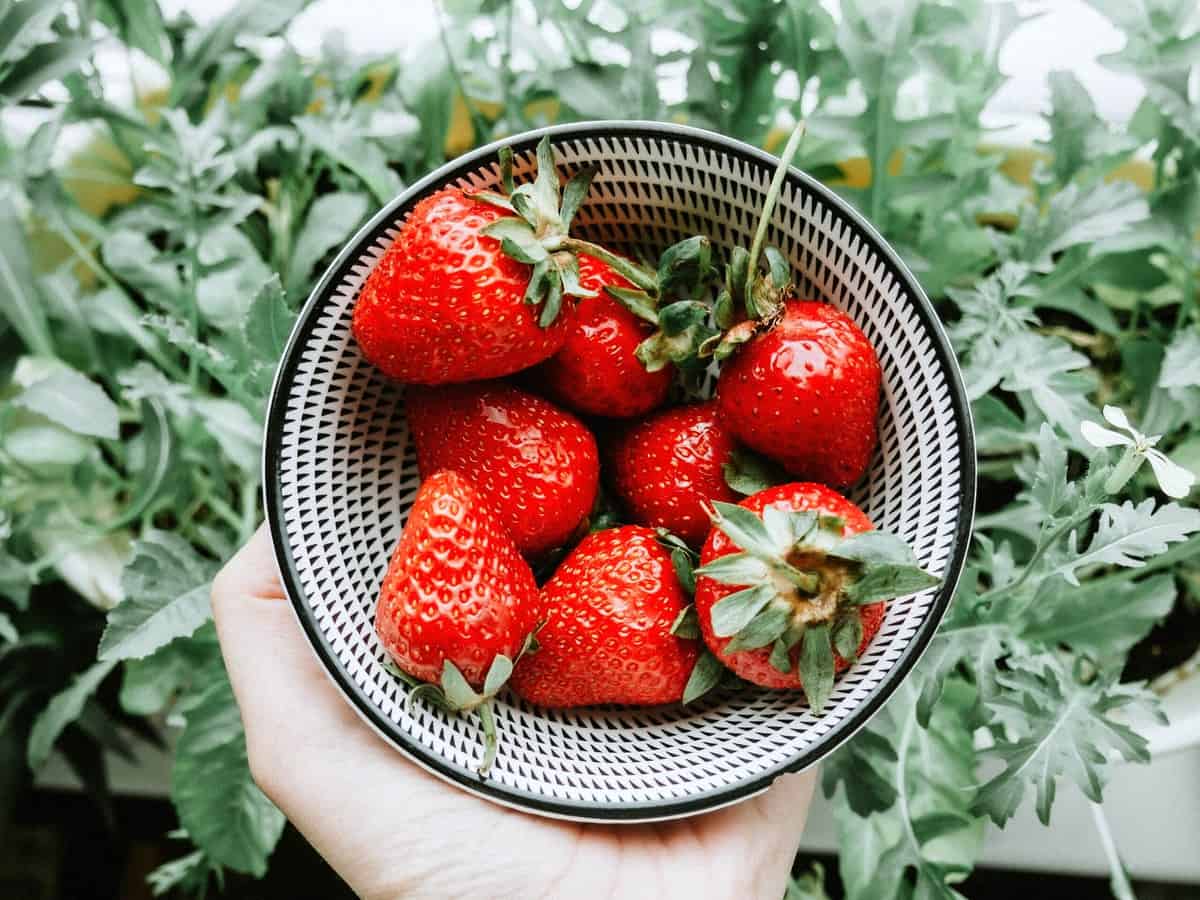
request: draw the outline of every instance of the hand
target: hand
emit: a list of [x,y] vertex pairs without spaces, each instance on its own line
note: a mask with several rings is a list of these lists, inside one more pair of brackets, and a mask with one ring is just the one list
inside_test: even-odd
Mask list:
[[628,825],[571,824],[513,811],[465,793],[421,770],[372,732],[339,694],[320,667],[285,600],[265,527],[227,565],[214,582],[213,604],[221,645],[245,726],[250,766],[256,782],[359,895],[366,898],[674,898],[781,898],[815,785],[813,773],[784,776],[766,793],[724,810],[660,824]]

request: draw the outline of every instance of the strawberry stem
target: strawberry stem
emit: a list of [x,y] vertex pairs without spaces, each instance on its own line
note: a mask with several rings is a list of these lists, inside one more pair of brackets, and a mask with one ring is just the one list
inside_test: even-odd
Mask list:
[[[791,161],[795,156],[806,129],[805,121],[801,120],[796,126],[790,136],[781,156],[766,197],[751,246],[744,290],[747,306],[753,304],[753,286],[768,227],[782,190],[782,185]],[[755,315],[755,310],[747,309],[750,314]]]
[[488,698],[476,708],[481,722],[484,734],[484,754],[477,771],[481,778],[486,778],[497,756],[498,742],[492,699]]

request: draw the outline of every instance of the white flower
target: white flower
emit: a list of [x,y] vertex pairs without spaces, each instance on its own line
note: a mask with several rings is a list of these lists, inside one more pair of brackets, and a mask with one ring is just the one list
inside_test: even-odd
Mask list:
[[1083,438],[1091,444],[1099,448],[1122,446],[1129,448],[1128,455],[1132,456],[1139,465],[1143,458],[1149,462],[1159,484],[1164,493],[1173,498],[1183,498],[1189,493],[1196,479],[1193,473],[1173,462],[1155,447],[1162,435],[1145,435],[1133,428],[1123,410],[1115,406],[1107,405],[1102,409],[1105,420],[1122,431],[1115,431],[1090,421],[1082,422],[1080,428]]

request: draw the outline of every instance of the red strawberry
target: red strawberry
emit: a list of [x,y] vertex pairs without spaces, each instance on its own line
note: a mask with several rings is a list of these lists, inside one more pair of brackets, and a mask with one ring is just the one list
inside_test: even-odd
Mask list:
[[587,192],[595,168],[579,171],[561,192],[548,137],[537,146],[538,172],[535,182],[513,185],[511,148],[498,151],[505,195],[488,192],[470,195],[449,186],[420,201],[411,211],[397,239],[367,278],[354,309],[353,330],[365,357],[391,377],[410,383],[438,384],[486,379],[510,374],[545,360],[560,348],[573,327],[573,298],[593,295],[581,283],[580,253],[599,258],[647,286],[651,276],[602,247],[569,236],[570,223]]
[[702,545],[711,525],[704,505],[713,500],[735,502],[738,496],[726,483],[723,470],[735,448],[733,437],[718,417],[716,403],[710,402],[664,411],[632,426],[617,438],[613,445],[612,462],[616,489],[633,519],[641,524],[666,528],[694,547]]
[[487,671],[497,654],[515,658],[539,618],[541,606],[532,572],[497,517],[471,482],[454,471],[440,471],[423,480],[383,581],[376,611],[376,627],[385,649],[405,672],[427,682],[438,682],[447,659],[455,665],[472,686],[482,687]]
[[580,300],[576,315],[577,326],[558,353],[541,366],[537,374],[550,396],[572,409],[587,414],[611,417],[628,417],[642,414],[662,404],[669,392],[674,369],[669,364],[651,373],[635,355],[638,346],[654,332],[653,326],[630,311],[602,289],[607,285],[632,288],[631,284],[606,265],[586,256],[580,256],[581,285],[598,291],[598,295]]
[[874,348],[859,328],[844,312],[821,302],[787,301],[777,322],[748,340],[723,365],[718,382],[717,397],[723,420],[739,441],[781,463],[794,475],[836,486],[850,485],[864,475],[877,439],[876,420],[882,373]]
[[448,467],[467,474],[507,529],[521,552],[532,557],[564,544],[590,512],[598,489],[599,463],[595,438],[578,419],[545,400],[505,384],[483,383],[437,388],[410,389],[407,394],[408,421],[415,442],[419,472],[423,478]]
[[585,538],[560,566],[541,593],[548,620],[538,634],[538,650],[522,658],[512,676],[512,687],[526,700],[545,707],[571,707],[611,703],[637,705],[680,702],[699,653],[699,642],[676,637],[670,629],[689,603],[668,552],[657,541],[653,529],[637,526],[627,526],[594,533]]
[[910,549],[893,536],[875,530],[862,510],[833,490],[816,483],[791,483],[761,491],[736,506],[716,503],[715,525],[702,551],[695,600],[702,635],[713,653],[740,677],[767,688],[803,688],[814,710],[820,712],[832,691],[834,676],[865,650],[879,628],[884,614],[884,600],[933,586],[939,580],[920,569]]
[[539,309],[523,301],[530,279],[531,267],[503,253],[500,240],[480,232],[505,214],[500,208],[467,197],[459,188],[446,188],[422,200],[411,212],[399,236],[368,276],[354,309],[353,331],[364,356],[390,377],[409,383],[439,384],[497,377],[534,365],[558,351],[573,327],[573,310],[570,305],[545,326],[539,324]]

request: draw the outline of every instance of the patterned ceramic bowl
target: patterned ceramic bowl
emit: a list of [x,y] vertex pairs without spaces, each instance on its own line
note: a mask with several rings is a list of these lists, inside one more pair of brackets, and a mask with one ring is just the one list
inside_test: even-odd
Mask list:
[[[404,415],[403,387],[390,382],[362,357],[350,332],[356,294],[417,201],[450,183],[475,191],[499,186],[498,144],[450,162],[399,195],[357,234],[321,279],[299,318],[278,371],[268,418],[264,463],[267,512],[284,584],[306,634],[333,680],[365,720],[403,753],[432,772],[488,799],[538,813],[579,820],[642,821],[689,815],[735,802],[765,789],[779,774],[808,768],[856,732],[893,692],[930,640],[949,602],[966,556],[974,505],[975,459],[968,403],[952,351],[927,297],[900,259],[868,222],[828,189],[793,168],[789,173],[767,238],[792,262],[801,296],[823,299],[850,313],[875,345],[884,371],[878,447],[865,479],[850,494],[876,524],[910,543],[924,567],[943,578],[938,588],[889,603],[883,626],[862,659],[839,678],[823,715],[812,714],[801,693],[746,689],[712,695],[694,707],[541,710],[505,693],[495,705],[500,752],[486,780],[474,771],[483,739],[475,717],[447,715],[422,702],[406,706],[407,686],[389,671],[372,625],[377,589],[419,483],[414,453]],[[558,126],[512,138],[517,179],[532,176],[535,143],[548,131],[561,175],[595,162],[600,169],[573,226],[577,234],[619,250],[660,249],[688,235],[707,233],[718,250],[749,245],[777,159],[743,143],[693,128],[643,122],[602,122]]]

